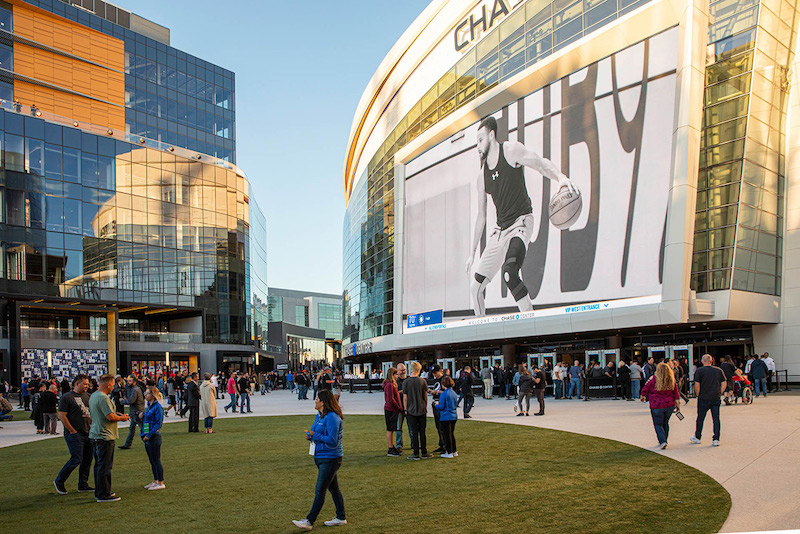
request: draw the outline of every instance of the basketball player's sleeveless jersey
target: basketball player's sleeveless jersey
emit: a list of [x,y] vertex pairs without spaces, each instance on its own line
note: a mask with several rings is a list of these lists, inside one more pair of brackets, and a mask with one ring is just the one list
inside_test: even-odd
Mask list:
[[508,163],[504,155],[503,143],[499,143],[498,163],[495,169],[489,169],[488,162],[484,162],[484,185],[486,193],[491,195],[496,208],[497,218],[497,224],[502,231],[511,226],[520,216],[532,213],[532,204],[525,185],[524,176],[524,170],[522,166],[515,168]]

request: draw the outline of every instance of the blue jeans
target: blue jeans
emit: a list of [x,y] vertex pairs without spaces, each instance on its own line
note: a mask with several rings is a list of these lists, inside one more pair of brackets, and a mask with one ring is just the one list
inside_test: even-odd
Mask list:
[[213,426],[213,420],[214,418],[209,416],[204,418],[204,427],[207,429],[211,429]]
[[754,381],[754,386],[755,396],[758,397],[759,395],[759,389],[765,397],[767,395],[766,382],[766,378],[755,378]]
[[307,395],[308,387],[304,385],[299,385],[298,388],[298,400],[305,399],[307,399]]
[[554,380],[554,395],[556,399],[560,399],[563,395],[563,380]]
[[159,432],[152,435],[144,444],[147,455],[150,462],[153,475],[155,481],[164,481],[164,472],[161,460],[161,451],[162,437],[160,432]]
[[71,458],[64,465],[55,480],[58,485],[63,485],[76,467],[80,467],[79,474],[78,488],[81,489],[89,487],[88,482],[93,453],[92,446],[87,434],[79,432],[73,434],[66,434],[65,438]]
[[719,440],[721,431],[720,410],[721,401],[719,399],[712,401],[702,399],[698,399],[697,414],[695,437],[699,440],[701,437],[704,421],[707,413],[710,409],[712,415],[713,425],[713,440]]
[[669,432],[669,420],[674,410],[674,406],[672,407],[655,409],[651,408],[651,414],[655,430],[659,444],[667,443]]
[[245,405],[245,401],[247,405],[247,412],[251,411],[250,406],[250,402],[249,393],[245,391],[240,394],[240,412],[244,414]]
[[115,445],[115,440],[107,440],[93,439],[92,441],[94,459],[95,463],[94,470],[95,492],[94,494],[96,499],[108,499],[111,495],[111,471],[112,473]]
[[137,435],[136,429],[138,425],[140,428],[142,424],[141,417],[141,413],[129,409],[130,421],[129,432],[126,440],[124,444],[127,448],[131,446],[135,435]]
[[572,378],[570,382],[568,397],[573,397],[576,392],[578,399],[581,395],[581,378]]
[[316,520],[324,504],[326,494],[329,490],[332,496],[336,510],[336,517],[341,520],[346,520],[343,496],[339,488],[337,473],[342,463],[342,457],[338,458],[315,458],[315,463],[318,468],[318,477],[315,489],[315,497],[311,510],[307,516],[308,521],[313,524]]
[[234,413],[236,412],[237,404],[237,394],[235,393],[231,393],[230,396],[230,401],[225,407],[225,409],[230,408],[231,408]]
[[474,395],[466,395],[468,396],[464,396],[464,405],[463,409],[464,415],[468,415],[471,410],[473,406],[475,401],[474,399]]
[[639,379],[631,379],[631,397],[634,399],[638,399],[640,396],[640,390],[641,380]]
[[511,383],[507,383],[505,386],[505,395],[506,397],[510,397],[513,391],[514,385]]

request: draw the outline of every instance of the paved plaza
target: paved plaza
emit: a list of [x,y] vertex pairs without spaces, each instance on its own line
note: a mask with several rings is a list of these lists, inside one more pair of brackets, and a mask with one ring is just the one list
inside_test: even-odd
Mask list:
[[[796,484],[800,473],[800,465],[796,460],[800,447],[800,396],[784,393],[757,400],[750,406],[738,405],[722,408],[722,435],[720,448],[710,447],[711,421],[707,418],[702,445],[691,445],[688,439],[694,429],[695,400],[682,409],[687,418],[681,422],[672,417],[670,446],[663,451],[656,448],[656,440],[647,406],[640,403],[608,400],[579,401],[546,399],[546,417],[515,417],[512,401],[499,398],[488,400],[477,398],[471,414],[474,420],[535,426],[611,439],[652,450],[705,472],[720,483],[731,494],[732,508],[721,532],[735,532],[800,528],[800,502],[797,498]],[[313,414],[313,400],[300,401],[286,390],[263,395],[257,394],[252,397],[253,414],[226,414],[222,408],[227,400],[218,403],[219,418]],[[341,400],[345,414],[383,415],[383,394],[345,393]],[[0,431],[0,448],[54,437],[36,436],[32,420],[4,422]],[[459,440],[469,440],[469,421],[461,421]],[[173,415],[164,422],[188,422]],[[534,400],[531,411],[538,407]]]

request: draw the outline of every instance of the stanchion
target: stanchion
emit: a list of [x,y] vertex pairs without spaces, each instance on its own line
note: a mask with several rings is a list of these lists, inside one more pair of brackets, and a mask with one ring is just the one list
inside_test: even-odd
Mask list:
[[618,388],[617,381],[617,377],[616,372],[615,374],[612,378],[612,386],[614,394],[613,400],[619,400],[617,386]]
[[591,378],[587,376],[583,381],[585,385],[584,398],[584,402],[588,402],[590,400],[589,397],[590,386],[589,382]]

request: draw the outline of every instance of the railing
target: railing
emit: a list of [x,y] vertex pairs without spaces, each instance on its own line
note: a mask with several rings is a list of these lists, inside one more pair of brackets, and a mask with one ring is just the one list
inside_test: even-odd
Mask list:
[[136,331],[120,331],[119,336],[119,341],[147,342],[170,343],[202,343],[202,334],[196,333],[168,332]]
[[[773,372],[773,378],[776,382],[775,385],[775,391],[781,391],[781,387],[783,387],[783,391],[789,391],[788,370],[777,370]],[[783,375],[783,379],[781,379],[781,375]]]
[[219,166],[233,171],[246,178],[245,173],[236,165],[216,157],[169,144],[164,142],[90,123],[83,122],[38,109],[34,106],[26,107],[16,102],[0,99],[0,108],[17,114],[39,118],[65,126],[78,128],[84,131],[146,147],[165,151],[184,158],[192,159]]
[[107,341],[107,332],[103,331],[87,329],[46,327],[29,327],[21,326],[21,338],[26,339],[66,340],[99,341]]

